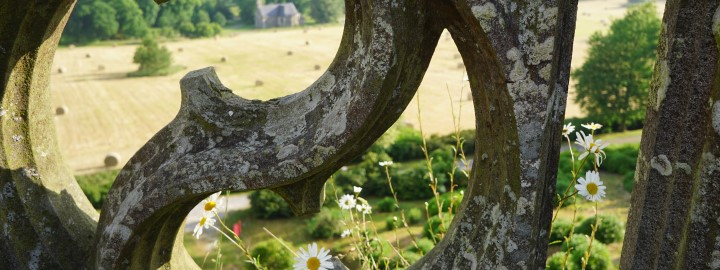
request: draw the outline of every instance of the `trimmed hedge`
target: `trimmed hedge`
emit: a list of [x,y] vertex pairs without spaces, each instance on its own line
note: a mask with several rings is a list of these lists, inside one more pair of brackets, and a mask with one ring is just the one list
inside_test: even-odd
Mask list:
[[[260,264],[269,269],[291,269],[294,262],[294,255],[278,241],[273,239],[258,243],[252,248],[250,253],[253,258],[259,258]],[[248,262],[245,262],[245,269],[257,269],[253,265]],[[292,243],[284,242],[288,246],[292,247]]]
[[[608,244],[621,241],[624,235],[624,226],[621,221],[614,216],[604,215],[599,215],[600,221],[598,224],[598,227],[595,234],[595,239],[603,243]],[[575,232],[577,233],[584,234],[590,236],[592,232],[592,227],[590,226],[595,224],[595,217],[593,216],[584,220],[576,227]]]

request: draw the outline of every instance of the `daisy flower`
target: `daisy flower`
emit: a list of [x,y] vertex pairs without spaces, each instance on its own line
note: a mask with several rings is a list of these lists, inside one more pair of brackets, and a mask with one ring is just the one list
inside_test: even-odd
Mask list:
[[593,131],[602,128],[602,125],[597,123],[592,122],[588,124],[581,124],[581,126],[583,126],[585,128]]
[[393,165],[393,162],[391,161],[383,161],[379,162],[379,165],[383,167],[389,166]]
[[365,203],[361,204],[357,204],[356,206],[356,210],[361,213],[364,214],[370,214],[373,212],[371,211],[372,207],[371,206]]
[[576,184],[575,187],[578,191],[578,194],[584,197],[588,200],[594,202],[602,200],[602,197],[605,197],[605,192],[606,186],[604,186],[602,180],[600,182],[599,173],[594,171],[587,171],[585,178],[580,177],[578,180],[579,184]]
[[214,226],[215,221],[212,216],[205,213],[202,217],[194,229],[193,234],[196,238],[197,239],[199,239],[203,232],[203,229],[208,229],[212,226]]
[[293,266],[294,270],[328,270],[333,269],[333,265],[330,261],[331,257],[329,254],[329,250],[327,250],[323,247],[319,251],[316,243],[311,243],[308,247],[307,251],[302,248],[301,247],[298,255],[295,259],[295,263]]
[[575,126],[572,125],[572,123],[569,123],[563,126],[563,128],[562,135],[566,137],[567,137],[575,130]]
[[595,158],[595,165],[600,166],[606,155],[603,149],[607,147],[609,143],[603,143],[602,140],[594,140],[592,135],[587,135],[581,131],[576,134],[576,141],[575,143],[583,147],[585,150],[578,158],[578,160],[582,160],[590,154],[593,154]]
[[343,231],[341,235],[341,238],[345,238],[349,236],[350,234],[351,236],[351,230],[349,229],[347,229]]
[[361,187],[353,186],[353,189],[354,193],[358,194],[359,193],[363,190],[362,189]]
[[201,203],[203,206],[203,210],[206,212],[213,212],[217,213],[217,208],[221,207],[222,206],[224,202],[224,198],[220,198],[221,192],[218,192],[213,194],[209,197],[203,200]]
[[349,210],[355,207],[356,204],[356,200],[353,195],[347,194],[345,194],[340,198],[338,202],[340,207],[345,210]]

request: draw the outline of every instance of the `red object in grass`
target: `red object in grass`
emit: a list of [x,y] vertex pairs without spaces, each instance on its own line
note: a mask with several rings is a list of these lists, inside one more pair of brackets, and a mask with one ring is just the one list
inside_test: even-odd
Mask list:
[[242,231],[242,222],[243,221],[239,220],[233,225],[233,232],[239,237],[241,235]]

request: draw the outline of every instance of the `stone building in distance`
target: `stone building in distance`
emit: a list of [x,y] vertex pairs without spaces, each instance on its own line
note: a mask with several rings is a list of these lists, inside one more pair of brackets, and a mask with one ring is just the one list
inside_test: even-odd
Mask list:
[[270,4],[264,5],[258,0],[255,15],[255,28],[288,27],[302,25],[303,21],[304,21],[301,13],[297,9],[293,3]]

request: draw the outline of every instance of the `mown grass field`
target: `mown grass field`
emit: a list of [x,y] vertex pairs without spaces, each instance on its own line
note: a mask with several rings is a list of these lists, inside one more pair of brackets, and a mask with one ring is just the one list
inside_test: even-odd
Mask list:
[[[59,49],[55,58],[51,80],[52,106],[66,106],[70,112],[56,118],[59,143],[67,163],[78,173],[86,173],[102,169],[103,159],[108,152],[121,153],[123,164],[161,128],[171,120],[178,111],[180,98],[179,80],[188,71],[211,66],[215,67],[223,83],[244,98],[265,100],[301,91],[314,82],[331,62],[340,41],[342,25],[321,26],[257,31],[229,30],[217,38],[169,41],[164,43],[174,54],[175,63],[187,69],[170,76],[159,77],[129,78],[127,73],[137,70],[137,65],[132,63],[132,57],[138,42],[124,42],[113,45],[113,41],[91,46]],[[468,89],[462,80],[464,69],[457,67],[463,61],[458,58],[457,49],[447,34],[441,40],[420,89],[423,126],[426,133],[448,133],[452,128],[450,100],[457,102],[466,100]],[[592,32],[605,29],[612,18],[621,18],[626,8],[626,0],[580,1],[578,15],[578,25],[573,53],[573,67],[578,67],[584,60],[587,48],[586,42]],[[472,103],[463,103],[461,128],[474,128]],[[417,107],[414,101],[405,112],[402,120],[417,126]],[[577,106],[573,103],[571,93],[567,111],[567,117],[582,115]],[[255,87],[255,80],[263,80],[264,86]],[[659,2],[658,8],[660,13],[665,2]],[[228,62],[220,62],[223,56],[228,58]],[[61,75],[57,71],[60,67],[65,70]],[[314,65],[319,65],[321,69],[315,70]]]

